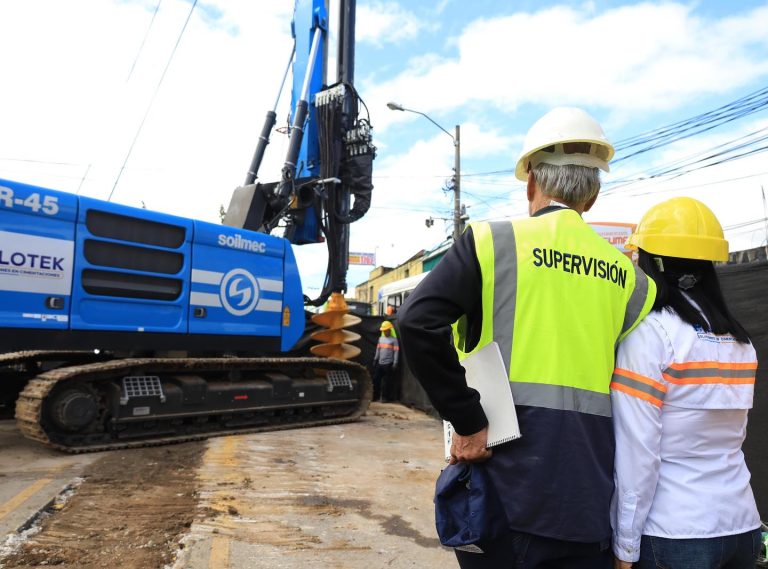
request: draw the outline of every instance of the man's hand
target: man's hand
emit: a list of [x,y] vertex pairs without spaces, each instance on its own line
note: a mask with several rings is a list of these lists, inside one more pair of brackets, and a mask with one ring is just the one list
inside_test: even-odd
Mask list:
[[632,562],[623,561],[615,557],[614,560],[614,569],[631,569],[633,564]]
[[455,464],[459,462],[480,462],[489,459],[492,455],[492,451],[486,448],[487,438],[487,427],[476,433],[468,436],[462,436],[454,431],[452,437],[451,454],[449,464]]

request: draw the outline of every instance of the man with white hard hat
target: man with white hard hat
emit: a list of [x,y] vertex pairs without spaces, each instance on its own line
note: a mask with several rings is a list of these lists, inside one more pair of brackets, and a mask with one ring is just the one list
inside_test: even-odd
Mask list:
[[[594,205],[600,188],[599,170],[608,171],[614,150],[597,121],[581,109],[564,107],[551,110],[530,128],[515,169],[516,177],[526,183],[530,218],[473,223],[411,295],[400,311],[399,328],[408,363],[440,415],[454,427],[450,462],[483,467],[498,494],[506,517],[503,535],[493,532],[488,540],[473,538],[455,552],[462,568],[519,568],[606,569],[611,567],[609,506],[613,489],[614,448],[609,389],[616,345],[652,309],[656,285],[626,257],[601,237],[580,216]],[[507,371],[522,437],[491,449],[486,448],[488,423],[477,391],[468,387],[460,361],[492,342],[497,342]]]

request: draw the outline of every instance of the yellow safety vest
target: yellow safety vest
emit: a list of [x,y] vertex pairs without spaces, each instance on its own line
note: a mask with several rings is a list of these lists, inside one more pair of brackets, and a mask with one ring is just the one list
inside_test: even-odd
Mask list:
[[655,284],[624,255],[601,237],[573,209],[564,209],[539,216],[512,221],[471,223],[482,279],[482,327],[479,342],[470,352],[465,352],[465,331],[461,321],[454,326],[454,338],[460,360],[493,341],[498,342],[509,376],[516,404],[610,416],[609,383],[613,371],[616,344],[651,310],[656,292]]

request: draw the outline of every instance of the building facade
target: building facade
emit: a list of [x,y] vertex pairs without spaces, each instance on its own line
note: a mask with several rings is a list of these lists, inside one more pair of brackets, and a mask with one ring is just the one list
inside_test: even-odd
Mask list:
[[423,272],[423,259],[425,251],[421,250],[406,261],[396,267],[386,267],[382,266],[374,268],[369,274],[368,280],[355,286],[355,300],[369,304],[371,307],[371,314],[378,315],[377,303],[380,288],[385,285]]
[[355,300],[368,303],[371,307],[371,314],[379,315],[378,303],[379,299],[379,292],[382,286],[429,271],[437,264],[454,241],[450,237],[430,251],[421,250],[397,267],[377,267],[370,272],[368,280],[355,286]]

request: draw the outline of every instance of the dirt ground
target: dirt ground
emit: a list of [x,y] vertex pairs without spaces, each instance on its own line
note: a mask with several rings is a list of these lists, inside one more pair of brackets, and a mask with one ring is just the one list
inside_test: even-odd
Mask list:
[[0,568],[34,568],[54,566],[69,569],[116,567],[123,569],[269,569],[322,566],[340,569],[374,568],[448,567],[456,563],[451,551],[441,547],[435,535],[431,498],[441,461],[441,425],[436,419],[400,405],[374,403],[360,422],[341,425],[214,438],[196,443],[108,452],[85,467],[77,482],[57,503],[47,509],[9,555],[0,554]]
[[127,569],[144,569],[161,567],[173,561],[179,540],[193,522],[197,500],[196,471],[205,448],[204,441],[171,446],[109,452],[89,466],[83,480],[63,503],[54,504],[40,519],[40,531],[24,541],[17,551],[0,560],[0,566],[8,568],[31,568],[56,566],[62,569],[116,567]]

